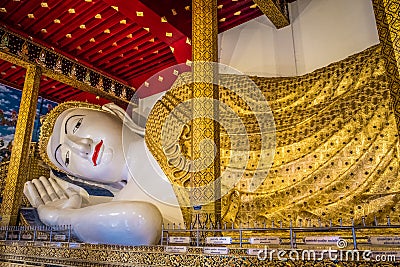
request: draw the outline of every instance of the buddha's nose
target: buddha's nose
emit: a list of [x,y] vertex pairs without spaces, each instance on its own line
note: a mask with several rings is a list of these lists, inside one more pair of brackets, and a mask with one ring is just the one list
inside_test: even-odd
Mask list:
[[93,140],[89,138],[83,138],[72,135],[69,135],[67,136],[68,144],[71,148],[74,151],[78,154],[85,158],[89,157],[91,155],[92,151],[93,144]]

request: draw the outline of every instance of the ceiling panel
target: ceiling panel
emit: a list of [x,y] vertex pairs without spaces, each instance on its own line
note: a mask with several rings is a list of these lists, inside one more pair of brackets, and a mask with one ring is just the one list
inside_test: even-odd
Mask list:
[[[158,71],[191,59],[191,45],[187,41],[191,36],[191,0],[77,0],[0,0],[0,23],[9,30],[28,38],[46,47],[51,48],[65,56],[99,72],[105,74],[130,86],[138,87]],[[218,20],[219,32],[225,31],[263,14],[251,0],[218,0]],[[88,94],[45,77],[42,82],[40,91],[42,95],[61,102],[70,99],[99,101],[95,95]],[[25,70],[6,62],[2,61],[0,65],[0,78],[3,82],[22,88],[25,74]]]

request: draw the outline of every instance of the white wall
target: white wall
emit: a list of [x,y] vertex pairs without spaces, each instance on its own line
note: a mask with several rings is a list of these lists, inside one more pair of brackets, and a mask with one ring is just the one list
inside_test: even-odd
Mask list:
[[288,27],[279,31],[278,32],[265,15],[234,28],[219,34],[219,62],[234,68],[246,74],[262,76],[278,76],[284,73],[284,75],[294,75],[293,41],[292,40],[291,29]]
[[228,65],[246,74],[262,76],[290,76],[304,74],[361,51],[379,42],[371,0],[297,0],[289,5],[291,20],[291,25],[278,30],[263,16],[227,31],[219,34],[219,55],[220,63]]

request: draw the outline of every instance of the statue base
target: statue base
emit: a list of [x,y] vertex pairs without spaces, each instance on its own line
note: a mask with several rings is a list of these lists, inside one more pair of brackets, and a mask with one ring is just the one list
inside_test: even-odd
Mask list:
[[[334,260],[327,258],[312,260],[284,260],[275,258],[271,259],[265,255],[249,255],[249,250],[244,248],[229,248],[227,252],[221,249],[207,250],[203,247],[187,247],[187,251],[183,252],[167,252],[172,247],[164,246],[142,246],[134,247],[110,245],[101,245],[61,242],[22,242],[3,241],[0,245],[0,260],[3,266],[35,266],[39,263],[43,266],[51,265],[70,266],[173,266],[183,267],[188,266],[192,267],[197,266],[332,266],[380,266],[378,261],[369,261],[352,259],[342,260]],[[386,261],[384,266],[400,266],[399,260],[390,262]]]

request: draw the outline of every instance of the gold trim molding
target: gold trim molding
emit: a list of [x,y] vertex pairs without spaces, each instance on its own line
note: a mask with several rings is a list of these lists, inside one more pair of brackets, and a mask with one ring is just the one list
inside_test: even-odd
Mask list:
[[288,26],[290,23],[287,8],[287,2],[286,4],[285,2],[283,6],[284,10],[276,5],[276,2],[280,2],[282,1],[264,0],[253,0],[253,1],[259,8],[270,20],[275,26],[278,29]]
[[43,75],[83,91],[92,93],[110,100],[118,104],[125,104],[129,103],[133,96],[136,89],[120,82],[108,76],[102,74],[73,60],[66,57],[52,50],[38,44],[24,37],[2,27],[0,27],[0,58],[19,66],[27,68],[31,65],[37,65],[41,70]]

